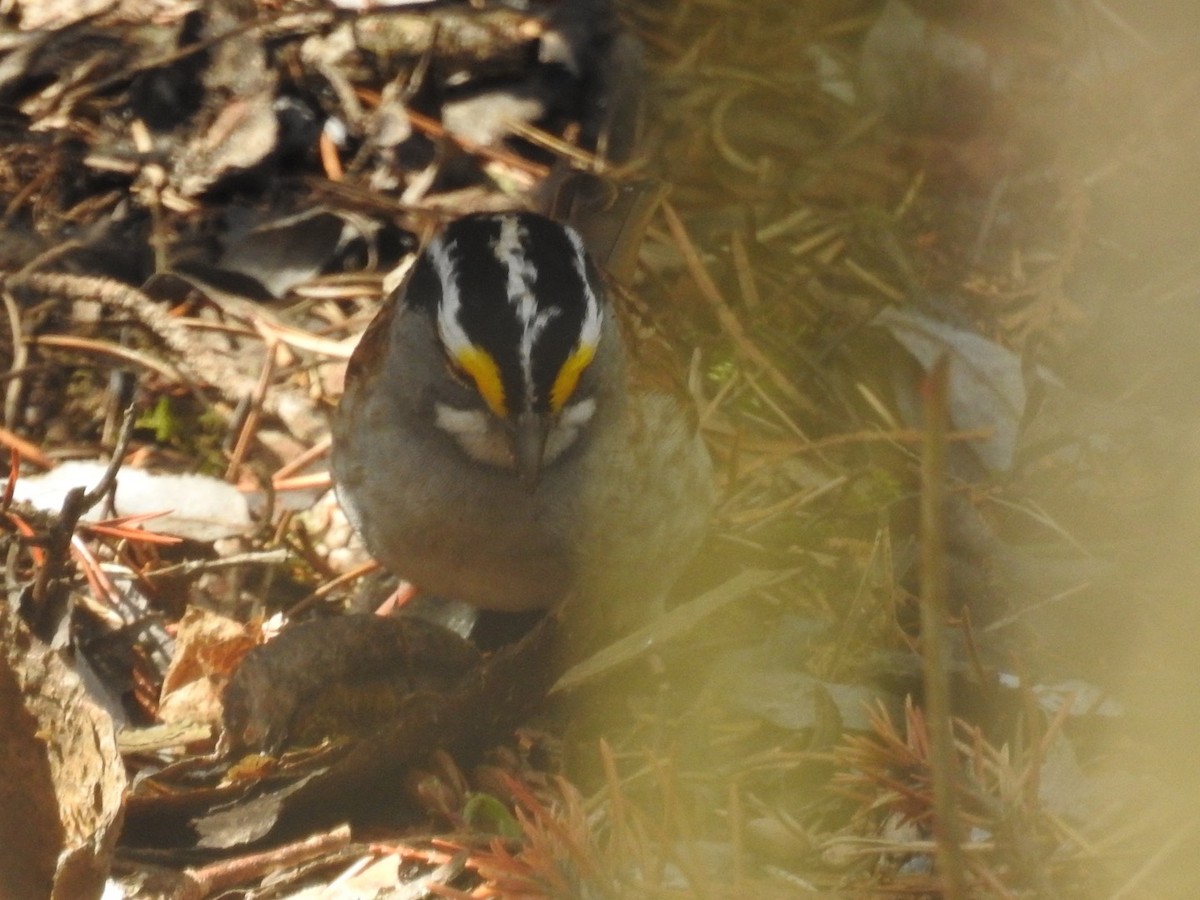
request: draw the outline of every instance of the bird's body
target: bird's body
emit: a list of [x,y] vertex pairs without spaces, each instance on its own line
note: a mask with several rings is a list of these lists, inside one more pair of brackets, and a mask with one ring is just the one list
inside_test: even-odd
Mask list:
[[333,468],[340,500],[371,551],[387,568],[426,591],[492,610],[517,611],[548,607],[572,594],[590,602],[639,603],[662,597],[698,548],[712,504],[711,462],[683,406],[668,394],[631,388],[622,338],[596,273],[573,232],[537,215],[513,213],[470,216],[454,223],[420,256],[407,282],[370,327],[349,365],[347,387],[334,426]]

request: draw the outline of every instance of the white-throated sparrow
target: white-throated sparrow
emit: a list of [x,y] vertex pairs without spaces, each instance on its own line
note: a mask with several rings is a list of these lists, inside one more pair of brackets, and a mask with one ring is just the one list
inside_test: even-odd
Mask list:
[[694,554],[706,527],[712,503],[711,464],[690,417],[674,396],[631,386],[623,341],[603,281],[575,231],[538,214],[471,214],[452,222],[419,255],[407,278],[373,321],[352,357],[334,426],[333,471],[340,500],[372,553],[388,568],[426,591],[493,610],[518,611],[550,606],[569,596],[624,605],[662,597]]

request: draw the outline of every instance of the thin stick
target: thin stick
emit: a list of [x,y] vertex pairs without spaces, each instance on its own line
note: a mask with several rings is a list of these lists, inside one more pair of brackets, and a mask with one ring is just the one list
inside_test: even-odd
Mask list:
[[[184,896],[203,897],[249,882],[264,875],[340,850],[350,845],[351,831],[349,825],[340,825],[330,830],[282,846],[232,859],[219,861],[197,869],[186,869],[185,873],[188,883]],[[197,893],[188,893],[194,889]]]
[[31,630],[48,643],[66,611],[67,595],[65,591],[51,592],[52,585],[60,577],[69,557],[72,538],[80,518],[95,506],[115,489],[117,476],[131,441],[136,417],[134,407],[130,406],[125,413],[110,462],[100,480],[90,492],[80,487],[73,488],[66,494],[60,513],[49,529],[46,544],[46,560],[37,572],[32,591],[32,607]]
[[259,378],[250,396],[246,417],[230,459],[225,475],[227,481],[232,482],[236,481],[251,441],[256,433],[262,413],[264,400],[270,386],[276,363],[278,342],[272,339],[267,339],[265,356]]
[[922,457],[920,511],[922,649],[923,653],[925,698],[934,794],[935,831],[944,897],[948,900],[961,900],[968,896],[965,881],[965,867],[956,797],[956,755],[952,728],[946,655],[947,589],[943,484],[946,452],[948,359],[944,355],[928,374],[922,387],[925,414],[926,436]]
[[20,311],[7,286],[0,285],[0,292],[8,317],[10,328],[12,352],[12,360],[10,371],[14,376],[6,388],[3,411],[3,420],[5,424],[15,426],[18,422],[18,411],[24,388],[24,381],[20,374],[28,364],[28,349],[24,342]]
[[329,452],[332,444],[332,437],[326,436],[301,453],[295,458],[282,466],[272,474],[272,480],[279,484],[294,475],[303,468]]
[[449,131],[441,122],[406,108],[405,113],[416,128],[431,138],[450,140],[466,152],[501,163],[519,171],[523,171],[536,178],[545,178],[550,173],[547,166],[524,159],[515,154],[482,145]]

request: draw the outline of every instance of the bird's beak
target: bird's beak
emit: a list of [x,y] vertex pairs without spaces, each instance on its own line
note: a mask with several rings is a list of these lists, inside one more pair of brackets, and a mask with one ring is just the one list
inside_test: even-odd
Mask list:
[[531,411],[523,411],[516,417],[514,430],[512,434],[514,460],[519,479],[525,488],[531,492],[537,487],[550,423],[547,416]]

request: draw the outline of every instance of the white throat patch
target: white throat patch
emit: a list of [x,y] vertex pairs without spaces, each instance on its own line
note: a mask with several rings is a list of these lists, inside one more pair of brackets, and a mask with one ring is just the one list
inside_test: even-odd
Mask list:
[[[438,428],[450,435],[469,456],[476,460],[499,468],[512,469],[515,464],[510,445],[502,429],[483,410],[455,408],[439,402],[435,404],[435,422]],[[595,414],[596,405],[594,399],[589,398],[567,406],[562,413],[551,425],[544,450],[543,461],[547,463],[553,462],[576,442]]]

